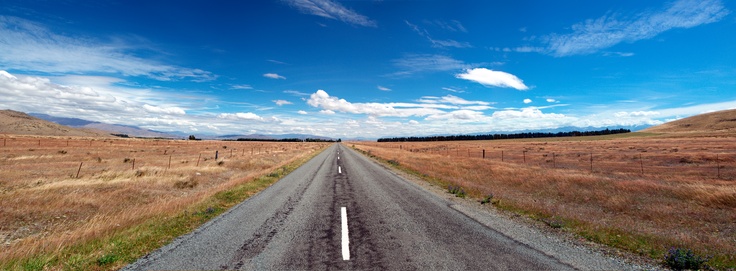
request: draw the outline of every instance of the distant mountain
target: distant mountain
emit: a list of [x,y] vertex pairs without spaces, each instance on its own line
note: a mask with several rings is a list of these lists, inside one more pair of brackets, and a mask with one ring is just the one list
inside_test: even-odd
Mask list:
[[63,125],[79,128],[94,129],[108,132],[111,134],[125,134],[131,137],[151,137],[174,138],[180,138],[181,136],[150,130],[139,128],[141,127],[123,125],[111,124],[97,122],[76,118],[71,118],[57,117],[39,113],[30,113],[29,115],[48,121]]
[[310,139],[333,140],[337,140],[334,138],[319,136],[304,134],[283,134],[275,135],[253,134],[248,135],[228,135],[218,136],[212,137],[212,139],[227,140],[236,140],[240,138],[253,139],[261,139],[272,140],[289,139],[296,138],[304,140],[305,139]]
[[669,122],[643,130],[643,132],[662,133],[712,133],[716,132],[720,133],[729,132],[736,132],[736,109],[731,110],[726,110],[703,114],[697,115],[682,119]]
[[9,134],[35,135],[52,136],[67,136],[106,137],[110,135],[102,131],[83,128],[76,128],[55,123],[32,116],[25,113],[11,110],[0,110],[0,133]]

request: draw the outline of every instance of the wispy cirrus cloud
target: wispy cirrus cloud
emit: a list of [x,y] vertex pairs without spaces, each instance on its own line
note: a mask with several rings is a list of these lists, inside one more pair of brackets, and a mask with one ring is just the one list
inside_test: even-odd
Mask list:
[[394,66],[398,67],[401,71],[395,73],[390,75],[396,76],[409,75],[424,72],[430,72],[453,71],[465,69],[472,66],[464,62],[445,55],[421,54],[410,54],[398,59],[392,61]]
[[55,33],[42,24],[20,18],[0,15],[0,69],[8,69],[47,73],[64,74],[107,74],[127,76],[142,76],[161,81],[180,80],[184,79],[199,82],[216,80],[217,76],[210,72],[199,69],[180,67],[138,57],[134,55],[133,51],[149,49],[132,43],[128,43],[119,39],[107,42],[87,37],[78,37]]
[[341,21],[349,24],[370,27],[377,27],[377,23],[369,18],[345,7],[341,4],[331,0],[284,0],[288,3],[303,13]]
[[378,85],[377,88],[378,90],[385,91],[391,91],[392,89],[382,86]]
[[[405,20],[405,22],[414,32],[423,37],[428,39],[434,47],[445,47],[466,48],[470,48],[473,46],[467,42],[460,42],[455,40],[449,39],[443,40],[435,39],[431,36],[427,30],[409,22]],[[446,23],[439,24],[440,27],[447,29],[451,29],[454,31],[462,31],[458,29],[462,29],[463,33],[467,31],[459,22],[455,21],[458,24],[456,25],[457,29],[453,27]]]
[[623,17],[615,14],[602,16],[596,19],[590,19],[572,26],[572,33],[562,34],[552,34],[542,37],[542,41],[546,45],[541,48],[529,47],[520,47],[518,51],[525,49],[535,49],[527,51],[541,51],[559,57],[594,53],[623,42],[635,42],[640,40],[649,39],[669,30],[679,28],[690,28],[719,21],[731,12],[718,0],[678,0],[659,10],[643,12],[631,17]]

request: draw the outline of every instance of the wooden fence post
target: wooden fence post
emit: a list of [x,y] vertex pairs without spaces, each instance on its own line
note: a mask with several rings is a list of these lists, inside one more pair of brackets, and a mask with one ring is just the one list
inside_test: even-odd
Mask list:
[[501,151],[501,159],[503,163],[504,161],[504,151]]
[[556,156],[554,152],[552,153],[553,159],[553,167],[556,168]]
[[528,152],[524,150],[523,153],[523,162],[526,163],[526,152]]
[[590,170],[592,174],[593,172],[593,155],[591,151],[590,156]]
[[172,156],[170,155],[168,164],[168,168],[166,169],[170,169],[171,165]]
[[641,173],[643,176],[644,172],[643,163],[642,155],[640,152],[640,161]]
[[77,180],[79,177],[79,173],[80,173],[83,162],[80,162],[80,163],[76,176]]
[[717,176],[719,180],[721,178],[720,171],[720,165],[719,156],[720,155],[716,154],[717,171]]
[[201,153],[200,153],[198,158],[196,166],[198,167],[200,162],[201,157]]
[[485,159],[485,149],[483,149],[482,152],[482,158]]

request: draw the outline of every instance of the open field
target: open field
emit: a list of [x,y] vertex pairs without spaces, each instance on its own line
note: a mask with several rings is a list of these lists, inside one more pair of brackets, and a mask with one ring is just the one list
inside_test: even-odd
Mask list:
[[14,136],[0,137],[0,239],[0,262],[29,257],[41,253],[60,251],[69,246],[99,239],[140,224],[151,218],[173,216],[217,193],[251,181],[256,177],[276,171],[288,164],[311,155],[329,145],[325,143],[228,142],[216,141],[192,141]]
[[690,248],[700,255],[711,257],[709,264],[717,268],[736,267],[736,177],[736,143],[734,135],[722,134],[718,136],[669,136],[634,134],[600,137],[452,142],[407,142],[395,143],[351,142],[347,144],[438,184],[459,186],[469,194],[482,199],[493,194],[493,203],[501,208],[525,214],[544,222],[552,227],[573,232],[589,240],[614,246],[658,259],[671,247]]

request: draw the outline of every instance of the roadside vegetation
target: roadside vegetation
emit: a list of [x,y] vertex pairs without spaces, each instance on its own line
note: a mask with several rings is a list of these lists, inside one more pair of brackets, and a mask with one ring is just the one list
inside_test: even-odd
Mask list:
[[323,150],[328,143],[305,143],[186,141],[124,139],[24,137],[4,137],[0,143],[0,206],[0,237],[3,242],[0,251],[0,270],[38,270],[51,269],[74,270],[115,270],[190,231],[245,199],[267,187]]
[[673,137],[631,133],[621,136],[510,140],[451,142],[397,142],[387,143],[365,142],[349,142],[351,146],[396,168],[418,176],[460,197],[473,197],[483,204],[489,203],[497,208],[518,213],[547,224],[552,228],[571,232],[587,240],[611,246],[649,257],[673,269],[699,268],[730,269],[736,268],[736,168],[736,138],[730,135]]

